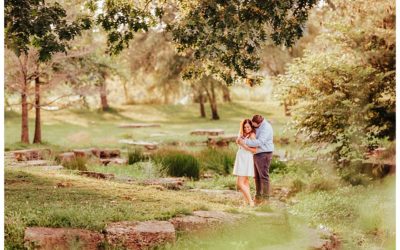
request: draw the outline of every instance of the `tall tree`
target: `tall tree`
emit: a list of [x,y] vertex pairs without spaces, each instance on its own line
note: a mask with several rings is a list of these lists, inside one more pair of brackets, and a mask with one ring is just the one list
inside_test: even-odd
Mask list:
[[[75,36],[80,35],[82,30],[90,28],[91,24],[90,18],[86,17],[81,17],[72,22],[68,21],[66,12],[62,6],[58,3],[49,4],[42,0],[6,0],[5,5],[5,41],[7,48],[13,51],[20,61],[23,79],[21,79],[21,108],[22,112],[21,133],[21,142],[29,144],[28,113],[27,97],[30,80],[32,76],[27,74],[26,62],[29,51],[33,48],[37,49],[38,53],[37,59],[39,63],[49,61],[55,53],[61,52],[66,53],[68,46],[68,42],[72,40]],[[38,72],[34,72],[35,84],[35,91],[36,125],[34,143],[41,143],[40,108],[40,82]]]
[[[306,135],[307,141],[313,145],[330,144],[334,158],[338,161],[345,163],[352,159],[362,159],[365,150],[376,147],[378,138],[387,138],[392,141],[395,137],[395,42],[395,10],[394,3],[385,0],[375,1],[351,1],[337,0],[335,4],[335,11],[326,12],[320,21],[324,25],[323,30],[308,47],[303,58],[297,59],[289,65],[286,73],[277,79],[279,93],[283,101],[290,100],[290,105],[298,132]],[[371,4],[375,4],[376,8],[371,8]]]
[[257,73],[260,67],[259,51],[263,43],[269,38],[276,45],[282,44],[290,47],[303,33],[303,25],[307,19],[309,10],[317,2],[313,0],[289,0],[277,1],[271,0],[243,1],[239,0],[219,1],[201,0],[197,1],[182,1],[180,7],[181,16],[168,26],[180,52],[185,53],[193,53],[195,59],[191,66],[186,69],[185,77],[201,79],[202,75],[213,75],[228,84],[251,77],[252,81],[259,82],[260,78]]

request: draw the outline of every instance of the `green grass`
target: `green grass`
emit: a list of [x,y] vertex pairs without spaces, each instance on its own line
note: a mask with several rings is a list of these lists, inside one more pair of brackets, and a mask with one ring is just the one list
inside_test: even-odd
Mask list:
[[293,206],[290,210],[292,214],[303,217],[307,221],[314,226],[322,225],[337,233],[342,237],[345,249],[394,249],[395,243],[395,177],[391,176],[386,179],[382,183],[378,182],[372,183],[368,187],[360,186],[343,186],[335,190],[312,192],[314,193],[300,193],[297,197],[301,202]]
[[[228,208],[235,203],[227,204],[214,198],[209,200],[207,195],[181,191],[181,195],[177,195],[175,191],[166,190],[161,192],[152,187],[145,187],[133,184],[126,184],[108,181],[96,180],[79,176],[68,172],[58,172],[44,173],[37,171],[19,171],[6,169],[5,176],[5,231],[6,249],[21,248],[24,228],[28,226],[63,227],[73,227],[100,230],[109,222],[127,220],[148,220],[153,219],[166,220],[178,214],[201,209],[212,209],[223,210]],[[69,183],[68,187],[57,187],[57,183]]]
[[[237,102],[229,104],[220,104],[219,109],[221,120],[214,121],[209,118],[200,118],[197,104],[181,105],[129,105],[118,107],[115,112],[95,112],[88,110],[76,110],[42,111],[43,124],[42,133],[43,139],[50,145],[54,145],[65,148],[80,148],[93,146],[116,147],[122,147],[117,141],[121,139],[128,138],[138,140],[161,142],[197,142],[206,140],[206,136],[191,136],[189,131],[200,128],[219,128],[224,129],[226,134],[237,133],[240,121],[245,118],[250,118],[254,114],[259,113],[272,120],[277,137],[284,132],[283,128],[289,119],[283,116],[282,108],[270,103]],[[20,132],[20,119],[19,114],[6,112],[5,127],[5,146],[10,149],[19,148]],[[118,125],[133,122],[157,123],[162,126],[158,128],[142,128],[138,129],[118,128]],[[30,112],[30,135],[32,139],[34,129],[34,114]]]

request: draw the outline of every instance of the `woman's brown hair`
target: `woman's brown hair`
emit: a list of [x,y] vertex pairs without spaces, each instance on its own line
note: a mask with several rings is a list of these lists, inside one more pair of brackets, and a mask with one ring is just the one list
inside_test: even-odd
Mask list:
[[244,119],[241,123],[240,127],[240,131],[239,132],[240,136],[245,136],[244,133],[244,128],[245,124],[249,124],[250,125],[252,129],[250,133],[249,134],[253,133],[255,132],[255,128],[254,128],[250,119]]

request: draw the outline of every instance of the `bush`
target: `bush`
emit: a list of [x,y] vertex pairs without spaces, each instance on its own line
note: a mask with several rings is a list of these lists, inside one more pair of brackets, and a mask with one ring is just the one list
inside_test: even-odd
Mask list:
[[202,172],[210,170],[218,174],[224,175],[231,174],[232,172],[236,154],[235,155],[235,151],[228,149],[223,149],[207,148],[199,152],[197,156],[200,162]]
[[287,164],[273,157],[271,162],[269,172],[272,173],[286,173],[288,170]]
[[143,150],[136,148],[132,149],[128,149],[128,164],[131,165],[132,165],[138,162],[146,161],[148,158],[147,156],[143,154]]
[[162,172],[165,172],[167,175],[177,177],[187,177],[195,179],[199,179],[200,171],[200,165],[198,160],[192,155],[183,151],[169,150],[167,151],[161,151],[154,155],[152,159],[160,166]]

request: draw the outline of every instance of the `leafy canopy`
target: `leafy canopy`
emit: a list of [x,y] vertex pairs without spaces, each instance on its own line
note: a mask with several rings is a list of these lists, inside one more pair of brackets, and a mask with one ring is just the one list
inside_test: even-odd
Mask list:
[[292,46],[297,39],[302,36],[304,23],[307,19],[309,11],[316,1],[312,0],[284,0],[280,1],[268,0],[220,0],[216,1],[206,0],[193,2],[181,1],[181,17],[168,26],[180,52],[194,54],[195,61],[185,74],[185,78],[200,78],[202,74],[212,74],[223,80],[228,84],[232,84],[234,81],[250,77],[259,69],[259,55],[260,46],[269,38],[277,45]]
[[6,46],[12,50],[17,56],[28,53],[30,47],[33,46],[38,49],[39,57],[39,61],[48,61],[54,53],[61,52],[66,53],[68,46],[68,42],[80,35],[82,30],[91,28],[91,19],[86,16],[82,16],[71,22],[67,18],[66,10],[57,2],[48,5],[44,0],[5,0],[5,38]]

